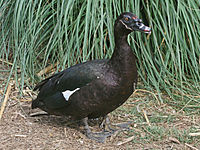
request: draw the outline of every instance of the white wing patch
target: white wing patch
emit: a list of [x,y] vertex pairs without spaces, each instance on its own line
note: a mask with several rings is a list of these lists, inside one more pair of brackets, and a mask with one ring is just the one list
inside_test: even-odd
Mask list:
[[67,90],[63,92],[62,93],[66,101],[68,101],[69,97],[75,92],[81,88],[76,88],[76,89],[72,91],[68,90]]

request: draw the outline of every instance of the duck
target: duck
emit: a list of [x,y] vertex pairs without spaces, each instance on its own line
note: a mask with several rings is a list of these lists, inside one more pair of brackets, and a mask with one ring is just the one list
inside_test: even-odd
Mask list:
[[127,40],[129,34],[134,31],[138,31],[149,34],[151,33],[151,28],[143,24],[142,20],[140,19],[134,14],[130,12],[122,12],[117,18],[114,25],[114,40],[115,44],[114,51],[110,59],[98,59],[89,61],[74,65],[43,80],[35,86],[34,91],[39,90],[37,97],[32,102],[32,109],[38,108],[46,112],[50,115],[69,116],[76,120],[80,120],[83,122],[85,129],[85,133],[87,137],[98,142],[104,142],[111,132],[106,132],[98,133],[92,132],[88,124],[88,120],[103,117],[109,123],[108,114],[123,104],[135,90],[137,83],[137,76],[138,76],[136,64],[136,58]]

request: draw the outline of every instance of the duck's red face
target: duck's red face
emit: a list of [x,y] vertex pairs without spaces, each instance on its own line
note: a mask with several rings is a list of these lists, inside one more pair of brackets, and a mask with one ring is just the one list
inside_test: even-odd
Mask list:
[[135,15],[131,13],[127,12],[122,14],[121,14],[118,19],[119,23],[120,21],[121,23],[125,28],[131,32],[134,31],[138,31],[146,33],[151,33],[151,28],[147,26],[146,26],[143,24],[141,19],[140,19]]

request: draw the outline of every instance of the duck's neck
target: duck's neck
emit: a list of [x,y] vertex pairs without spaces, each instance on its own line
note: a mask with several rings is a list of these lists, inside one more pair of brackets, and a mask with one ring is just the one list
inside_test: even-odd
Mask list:
[[119,37],[115,36],[115,47],[114,52],[109,62],[109,63],[115,71],[115,72],[119,74],[120,77],[121,75],[123,79],[136,80],[137,80],[137,72],[136,63],[136,59],[127,41],[127,35],[125,36],[121,36]]
[[115,36],[115,48],[112,56],[110,60],[112,64],[117,64],[121,66],[122,64],[122,67],[128,65],[135,65],[135,57],[127,41],[127,35],[119,36],[118,37],[116,33]]

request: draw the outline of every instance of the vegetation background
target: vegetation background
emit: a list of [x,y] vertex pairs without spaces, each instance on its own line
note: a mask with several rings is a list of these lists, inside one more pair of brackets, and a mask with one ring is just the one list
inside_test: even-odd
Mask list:
[[114,47],[114,40],[113,27],[115,19],[121,12],[128,11],[132,12],[144,21],[144,24],[149,25],[152,29],[152,35],[147,35],[134,32],[127,38],[138,60],[138,70],[141,84],[137,87],[153,92],[157,96],[160,103],[167,103],[177,110],[181,109],[191,114],[200,114],[200,30],[200,0],[183,0],[179,1],[175,0],[164,0],[166,1],[155,0],[151,1],[147,0],[121,0],[117,1],[111,0],[0,0],[0,59],[1,63],[10,64],[11,69],[7,70],[0,70],[0,73],[9,72],[9,74],[0,86],[2,89],[4,84],[7,86],[12,77],[15,81],[16,85],[20,90],[22,96],[24,87],[28,87],[32,89],[36,83],[48,76],[50,72],[40,73],[45,68],[51,66],[54,72],[60,71],[75,64],[93,59],[111,58]]
[[146,89],[151,90],[155,90],[159,96],[159,100],[163,102],[162,94],[168,94],[177,104],[180,99],[181,106],[189,102],[190,104],[199,106],[200,77],[199,73],[200,59],[200,0],[195,0],[191,1],[185,0],[181,1],[173,0],[162,1],[134,0],[121,0],[117,2],[110,0],[78,0],[80,1],[72,0],[33,0],[8,0],[0,2],[0,38],[0,58],[13,64],[8,81],[12,75],[15,75],[15,79],[21,91],[25,85],[31,87],[45,76],[37,76],[37,73],[46,67],[51,64],[56,64],[57,71],[62,70],[74,64],[94,59],[109,58],[113,52],[114,46],[113,26],[116,16],[125,11],[129,11],[134,13],[138,16],[143,19],[144,23],[148,25],[152,28],[152,34],[148,36],[138,33],[134,33],[129,36],[129,42],[134,52],[138,59],[138,65],[139,75]]

